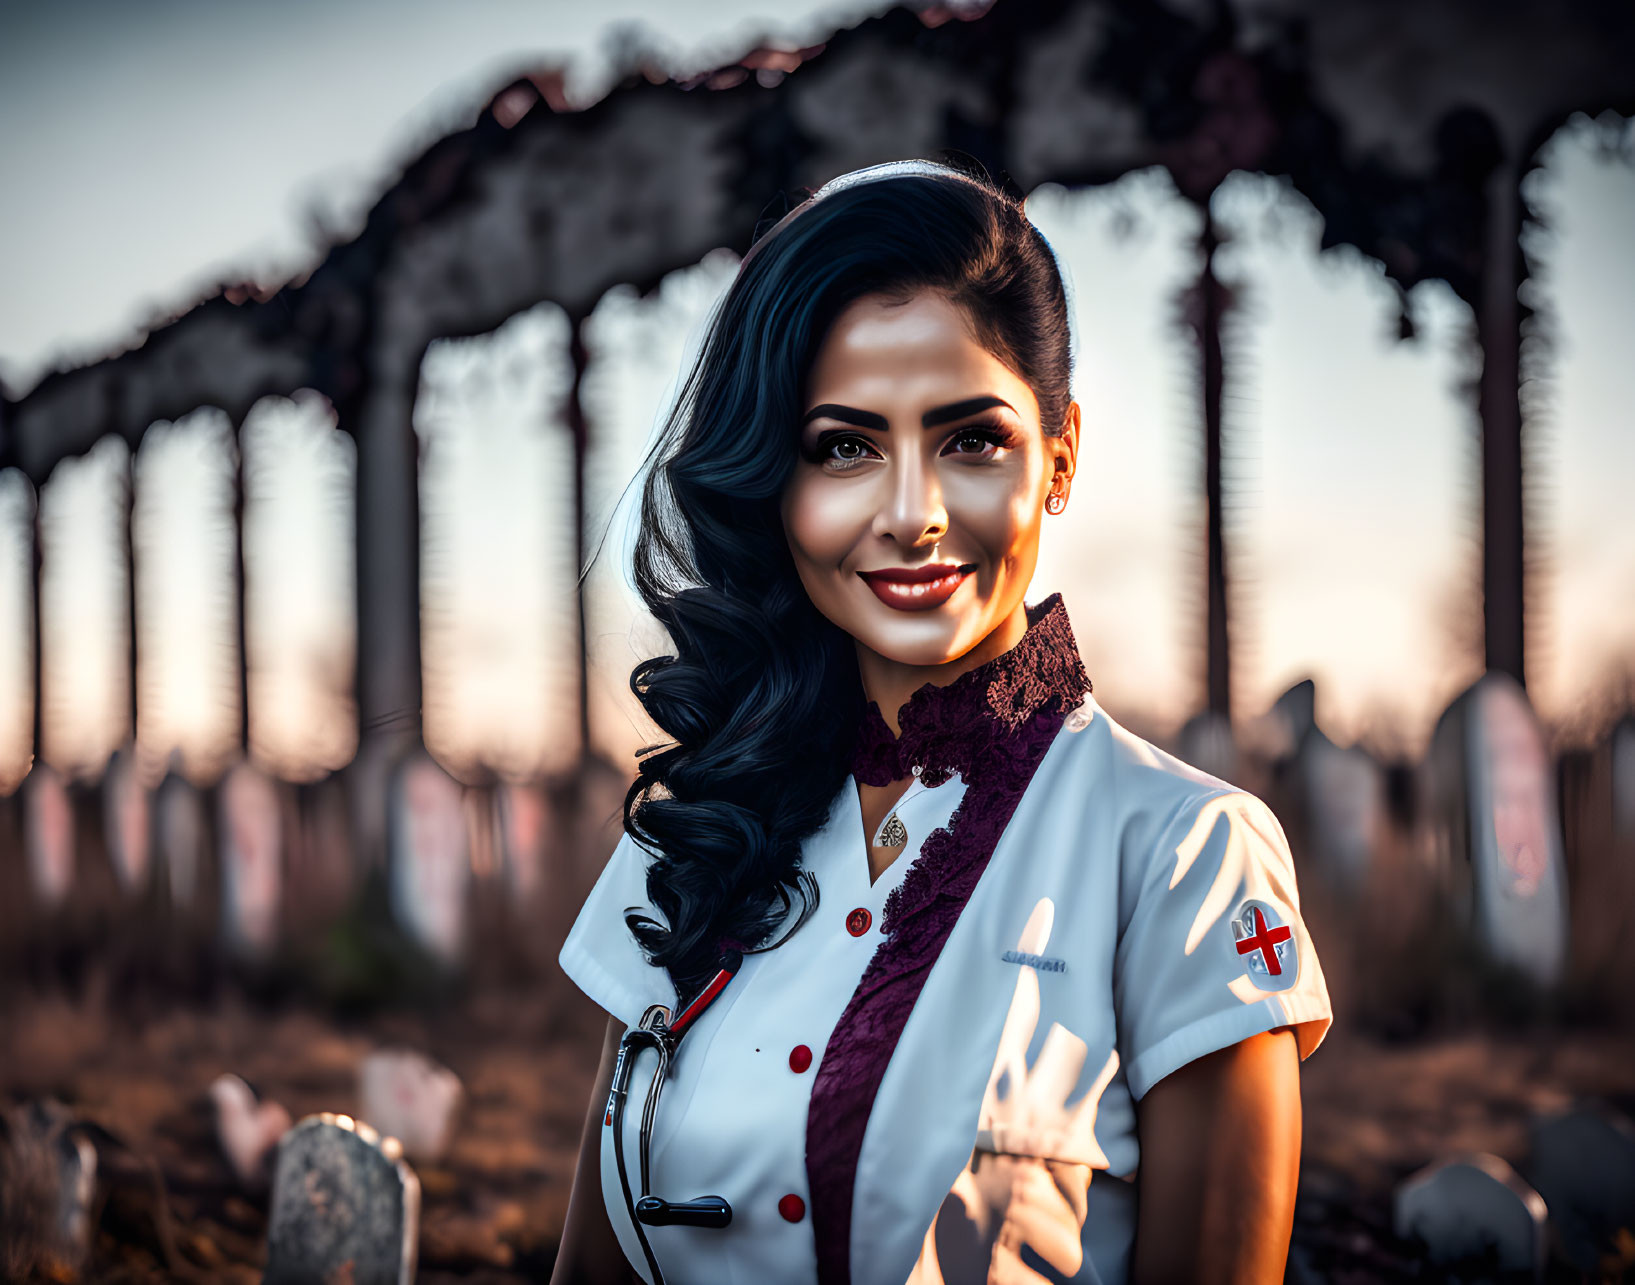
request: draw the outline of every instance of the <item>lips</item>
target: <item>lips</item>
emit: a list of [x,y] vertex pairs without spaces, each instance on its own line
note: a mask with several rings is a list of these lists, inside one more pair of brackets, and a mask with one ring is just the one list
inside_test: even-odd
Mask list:
[[879,599],[887,605],[899,610],[916,611],[932,609],[947,601],[974,570],[974,564],[960,565],[945,563],[914,567],[887,568],[858,573]]

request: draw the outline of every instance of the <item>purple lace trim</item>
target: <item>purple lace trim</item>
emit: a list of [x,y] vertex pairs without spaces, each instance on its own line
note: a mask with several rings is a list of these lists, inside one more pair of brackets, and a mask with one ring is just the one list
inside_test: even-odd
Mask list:
[[851,1212],[861,1142],[881,1081],[920,991],[1042,758],[1070,710],[1080,705],[1090,687],[1059,593],[1028,610],[1029,628],[1014,648],[942,687],[925,685],[899,711],[900,736],[895,739],[872,701],[865,712],[854,755],[853,776],[863,784],[882,785],[905,778],[919,765],[924,783],[935,786],[960,773],[968,788],[948,825],[927,837],[906,877],[885,901],[882,941],[828,1041],[811,1094],[806,1143],[806,1162],[820,1285],[848,1285]]

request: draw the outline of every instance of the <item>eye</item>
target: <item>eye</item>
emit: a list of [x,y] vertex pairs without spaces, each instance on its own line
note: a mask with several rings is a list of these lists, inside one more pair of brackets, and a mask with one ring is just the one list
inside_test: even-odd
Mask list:
[[1012,445],[1011,435],[999,424],[978,423],[962,427],[950,436],[943,454],[978,459],[989,458]]
[[831,432],[820,435],[817,441],[807,454],[807,458],[813,462],[821,464],[833,471],[843,471],[857,466],[871,458],[879,458],[873,444],[864,438],[853,434],[838,432]]

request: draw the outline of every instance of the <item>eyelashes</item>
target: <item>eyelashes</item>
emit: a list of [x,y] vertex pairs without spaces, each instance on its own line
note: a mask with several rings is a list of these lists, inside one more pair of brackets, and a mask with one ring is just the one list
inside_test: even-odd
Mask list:
[[1004,424],[980,422],[963,426],[949,437],[944,453],[956,454],[971,453],[946,449],[956,446],[967,438],[993,445],[996,449],[1008,449],[1015,445],[1015,435]]
[[[801,445],[800,454],[809,462],[828,466],[833,471],[846,471],[872,459],[880,458],[874,444],[866,437],[849,430],[830,430],[820,433],[811,445]],[[998,451],[1013,448],[1016,444],[1016,433],[1003,423],[980,421],[961,426],[949,435],[938,454],[945,456],[963,456],[979,461],[990,459]]]

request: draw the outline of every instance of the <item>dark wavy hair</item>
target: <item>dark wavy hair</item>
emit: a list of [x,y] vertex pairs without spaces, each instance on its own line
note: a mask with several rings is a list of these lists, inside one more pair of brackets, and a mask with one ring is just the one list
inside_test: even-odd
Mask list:
[[668,970],[682,998],[690,997],[717,968],[723,943],[743,950],[767,943],[799,900],[809,911],[817,889],[800,875],[800,843],[824,823],[844,780],[864,701],[852,638],[816,611],[798,578],[782,526],[779,500],[795,461],[808,372],[831,325],[848,304],[868,294],[900,299],[924,289],[938,290],[965,310],[978,341],[1024,379],[1036,395],[1046,433],[1061,433],[1071,398],[1070,336],[1064,287],[1051,249],[1014,198],[983,176],[943,167],[854,183],[810,199],[755,243],[712,319],[701,351],[660,437],[645,483],[634,558],[636,587],[676,650],[636,665],[630,687],[670,743],[645,749],[623,809],[625,830],[650,854],[647,894],[668,925],[631,911],[626,920],[651,962]]

